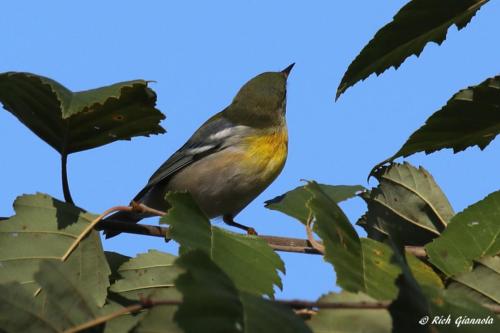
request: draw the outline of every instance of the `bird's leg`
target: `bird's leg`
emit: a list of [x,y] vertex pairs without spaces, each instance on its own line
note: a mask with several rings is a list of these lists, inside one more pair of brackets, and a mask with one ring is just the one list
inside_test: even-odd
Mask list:
[[248,235],[257,235],[257,233],[254,228],[243,225],[238,223],[234,221],[233,216],[229,215],[224,215],[223,218],[224,223],[228,224],[227,225],[235,227],[246,231]]

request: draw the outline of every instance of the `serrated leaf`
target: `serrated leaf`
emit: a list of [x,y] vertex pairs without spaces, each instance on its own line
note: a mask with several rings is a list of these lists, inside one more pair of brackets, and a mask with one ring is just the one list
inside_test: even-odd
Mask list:
[[394,163],[377,169],[373,176],[380,182],[377,187],[361,195],[368,205],[368,210],[362,219],[362,223],[357,222],[366,230],[369,235],[373,234],[374,230],[379,233],[387,235],[389,228],[398,233],[405,245],[424,245],[439,235],[444,229],[454,213],[448,200],[431,175],[422,167],[416,168],[406,162],[402,164]]
[[273,332],[288,333],[312,333],[306,325],[303,320],[293,313],[290,308],[288,308],[283,305],[274,303],[267,299],[258,297],[254,295],[242,292],[240,296],[243,305],[245,322],[244,323],[244,332],[249,333]]
[[131,257],[115,252],[109,251],[105,251],[104,253],[109,266],[111,271],[110,277],[109,278],[112,283],[117,280],[121,278],[120,274],[118,272],[119,267],[126,262],[131,259]]
[[[394,164],[378,170],[376,176],[380,183],[377,192],[365,193],[361,196],[368,202],[368,211],[362,219],[362,225],[371,237],[382,238],[379,236],[391,232],[394,237],[396,233],[406,244],[421,245],[436,237],[416,232],[404,224],[409,220],[420,221],[426,221],[422,216],[436,224],[441,221],[453,221],[457,218],[461,219],[461,213],[454,216],[448,202],[429,174],[423,169],[418,170],[407,164],[402,165]],[[465,271],[471,269],[473,260],[480,260],[485,254],[494,255],[500,250],[500,245],[495,245],[495,233],[497,228],[493,225],[493,221],[498,220],[497,212],[485,210],[481,207],[467,216],[465,223],[469,223],[469,229],[464,228],[449,227],[452,223],[447,224],[447,229],[435,229],[436,234],[443,233],[436,241],[452,230],[456,236],[452,239],[448,238],[435,250],[433,243],[428,244],[427,251],[431,262],[445,274],[454,275],[459,271],[451,273],[449,269],[457,269]],[[498,298],[493,294],[494,290],[492,281],[496,281],[500,277],[478,264],[478,270],[469,275],[453,276],[454,282],[448,286],[452,289],[457,289],[471,296],[478,301],[493,301]],[[435,274],[425,275],[425,265],[418,270],[411,269],[420,284],[434,286],[439,288],[443,287]],[[476,239],[468,233],[470,228],[476,226],[476,220],[472,214],[490,214],[487,225],[474,230],[486,238]],[[492,246],[491,252],[482,252],[477,246]],[[417,196],[404,194],[407,190],[419,195]],[[492,201],[489,205],[494,208],[499,204]],[[393,168],[397,168],[398,172],[389,171]],[[421,243],[411,243],[418,239]],[[397,185],[403,188],[394,190]],[[467,253],[473,257],[466,258]],[[410,216],[421,216],[415,219]],[[408,257],[408,263],[413,261]]]
[[432,42],[440,44],[445,40],[448,28],[455,24],[459,30],[466,26],[481,6],[488,2],[488,0],[413,0],[408,3],[394,16],[393,21],[386,25],[377,32],[373,38],[363,49],[353,62],[349,66],[341,81],[337,90],[337,99],[346,89],[374,73],[378,75],[393,66],[397,69],[409,56],[414,55],[419,56],[427,43]]
[[446,105],[432,115],[421,128],[414,132],[398,152],[381,164],[392,161],[399,157],[405,157],[420,152],[431,153],[446,148],[451,148],[456,153],[464,150],[469,147],[477,145],[482,150],[500,133],[500,76],[496,76],[486,80],[480,84],[460,91],[449,100]]
[[[72,205],[67,204],[43,194],[25,195],[17,198],[14,204],[15,215],[7,220],[0,221],[0,284],[11,282],[18,282],[31,293],[40,288],[33,277],[38,270],[40,262],[46,260],[59,261],[69,247],[94,218],[94,216]],[[81,242],[64,263],[68,268],[82,284],[87,293],[92,297],[97,305],[102,306],[106,298],[109,281],[110,269],[105,258],[99,235],[96,231],[92,231]]]
[[[156,306],[147,311],[142,317],[134,328],[129,332],[134,333],[179,333],[183,332],[179,328],[174,321],[174,315],[178,308],[176,307],[165,305]],[[117,331],[117,333],[123,332],[121,331]]]
[[[451,290],[431,288],[426,286],[421,288],[422,292],[417,294],[413,289],[406,290],[407,286],[402,285],[401,288],[406,291],[404,301],[400,299],[392,303],[391,308],[395,332],[441,332],[445,333],[452,332],[463,333],[461,332],[480,333],[496,332],[500,330],[500,325],[496,317],[495,313],[488,309],[483,307],[475,301],[464,295]],[[466,320],[472,318],[482,319],[484,323],[478,324],[467,324]],[[429,320],[424,325],[418,322],[425,317]],[[418,308],[422,312],[415,312]],[[449,323],[446,323],[447,318],[449,318]],[[466,321],[460,323],[460,320]]]
[[[310,210],[316,222],[317,230],[319,235],[323,240],[327,249],[326,258],[330,257],[328,249],[332,249],[335,252],[341,252],[346,259],[356,265],[356,260],[362,256],[361,242],[357,234],[344,213],[340,208],[330,197],[326,195],[316,182],[309,182],[305,188],[312,195],[306,205]],[[346,290],[351,290],[347,286]],[[359,267],[362,264],[358,262]]]
[[[314,217],[317,233],[323,241],[325,248],[325,260],[329,262],[334,266],[338,285],[348,291],[355,292],[362,291],[378,299],[390,299],[396,296],[397,291],[393,283],[392,283],[399,273],[398,267],[390,263],[390,248],[384,244],[369,240],[363,245],[356,232],[345,215],[335,202],[328,197],[315,182],[310,182],[305,188],[313,195],[307,205]],[[366,259],[370,267],[370,274],[366,274],[366,263]],[[376,268],[382,266],[380,270]]]
[[210,258],[203,250],[193,250],[182,255],[176,263],[187,271],[180,275],[176,282],[176,286],[183,295],[183,302],[173,318],[185,333],[196,333],[205,331],[208,327],[212,333],[222,332],[235,332],[254,333],[281,332],[285,333],[300,332],[311,332],[301,319],[294,315],[291,310],[280,305],[246,292],[239,290],[230,278]]
[[281,280],[278,274],[278,270],[284,272],[284,265],[280,258],[268,245],[265,241],[257,237],[233,233],[217,227],[211,227],[208,219],[198,207],[189,194],[185,193],[169,193],[166,198],[172,207],[159,223],[166,223],[170,225],[170,231],[169,236],[180,244],[180,254],[185,253],[194,249],[199,249],[210,255],[211,259],[233,280],[238,289],[261,295],[264,294],[274,296],[274,284],[281,288]]
[[473,260],[479,259],[485,256],[489,256],[498,254],[500,250],[500,207],[500,190],[489,195],[482,200],[470,206],[463,211],[455,215],[446,229],[441,236],[426,246],[427,253],[431,262],[443,272],[449,276],[455,275],[462,272],[470,271]]
[[96,304],[91,294],[89,294],[85,284],[75,276],[74,272],[62,262],[50,261],[42,261],[40,264],[40,269],[35,275],[35,279],[42,287],[48,298],[47,302],[52,307],[56,306],[57,311],[61,317],[64,317],[68,324],[75,326],[80,323],[87,321],[94,318],[100,314],[100,309]]
[[[402,273],[397,280],[399,290],[398,297],[390,304],[389,309],[393,322],[393,332],[420,332],[424,333],[439,332],[487,332],[499,330],[500,324],[494,322],[494,313],[478,304],[469,298],[446,289],[436,288],[431,285],[423,285],[418,282],[408,265],[408,261],[401,254],[403,244],[396,234],[391,234],[391,244],[394,250],[394,262],[401,267]],[[478,318],[484,320],[490,318],[491,322],[487,324],[470,326],[457,324],[459,318]]]
[[148,297],[160,289],[173,289],[175,280],[180,272],[179,268],[173,264],[177,257],[170,254],[154,250],[149,250],[148,253],[140,254],[136,257],[129,260],[121,265],[116,272],[122,277],[114,282],[109,291],[119,294],[127,299],[139,301]]
[[176,281],[176,286],[183,296],[183,302],[180,306],[174,317],[179,326],[186,332],[199,332],[209,327],[215,332],[219,331],[224,332],[241,331],[244,323],[243,312],[243,307],[239,298],[236,287],[228,276],[220,269],[217,266],[203,250],[193,250],[183,254],[177,262],[180,267],[187,271],[180,275]]
[[180,251],[181,254],[194,249],[201,249],[207,253],[211,253],[212,242],[211,227],[210,222],[204,213],[202,212],[188,193],[170,193],[166,196],[171,207],[168,211],[166,216],[160,219],[160,223],[169,224],[170,228],[169,236],[180,244]]
[[[56,332],[71,331],[75,330],[82,331],[82,325],[88,327],[83,331],[88,332],[120,333],[132,331],[137,332],[153,332],[153,328],[158,328],[157,324],[161,323],[164,329],[158,332],[180,332],[176,330],[167,330],[167,328],[175,327],[172,314],[176,307],[170,306],[170,316],[164,316],[168,313],[162,311],[162,318],[157,315],[157,310],[164,310],[163,306],[155,307],[152,315],[148,309],[134,314],[126,313],[122,305],[109,300],[104,307],[98,307],[85,288],[85,284],[78,280],[71,268],[61,262],[46,260],[41,262],[40,271],[35,274],[36,281],[42,286],[42,294],[35,299],[21,285],[14,283],[0,286],[0,327],[10,333],[25,332],[23,333]],[[167,292],[157,292],[148,299],[153,301],[158,299],[165,300],[178,300],[178,294]],[[122,314],[116,316],[117,311]],[[138,329],[140,326],[147,329]]]
[[448,286],[448,289],[459,291],[468,294],[468,296],[480,303],[485,303],[500,304],[500,257],[496,256],[494,257],[487,257],[480,260],[470,272],[464,272],[452,277],[453,281],[452,286]]
[[[105,319],[105,328],[103,333],[120,333],[124,332],[139,333],[179,333],[181,332],[173,320],[173,315],[177,309],[177,305],[159,305],[157,304],[152,307],[147,307],[142,309],[138,312],[130,313],[123,313],[124,305],[133,306],[138,305],[138,302],[123,302],[123,299],[118,299],[118,303],[109,300],[103,309],[105,317],[99,317]],[[180,294],[172,287],[167,289],[157,289],[145,296],[140,302],[170,301],[180,302]],[[120,312],[120,316],[112,316],[118,312]],[[110,296],[116,296],[116,293]]]
[[128,140],[135,136],[146,136],[165,132],[159,123],[165,116],[155,107],[156,101],[156,95],[148,86],[148,81],[138,80],[122,82],[108,86],[80,92],[73,92],[54,80],[30,73],[9,72],[0,74],[0,100],[6,110],[10,112],[38,136],[63,155],[104,145],[119,140]]
[[[0,285],[0,296],[2,300],[0,304],[0,322],[2,329],[13,333],[22,332],[26,333],[61,332],[93,319],[102,314],[102,309],[98,307],[93,298],[85,289],[85,285],[76,277],[72,268],[61,262],[48,260],[40,262],[40,270],[35,275],[35,279],[43,289],[45,299],[41,303],[38,298],[34,298],[28,291],[16,282]],[[88,332],[100,332],[97,327]]]
[[[272,210],[276,210],[295,218],[305,224],[308,218],[309,210],[306,206],[306,202],[311,198],[311,194],[305,189],[305,186],[300,186],[279,196],[265,202],[265,207]],[[365,188],[359,185],[332,185],[318,184],[324,193],[337,203],[344,201],[355,196],[357,192],[363,191]]]
[[[116,333],[131,332],[137,325],[140,320],[153,309],[147,311],[135,314],[125,314],[117,317],[105,323],[105,327],[103,333]],[[111,306],[107,304],[104,308],[106,312],[111,313],[119,310],[121,306],[114,303]]]
[[[11,333],[24,332],[28,333],[32,332],[43,333],[48,333],[59,332],[59,325],[41,315],[39,307],[35,302],[32,293],[29,293],[23,286],[16,282],[0,283],[0,328],[6,332]],[[53,309],[47,309],[50,311]]]
[[[497,319],[497,316],[490,310],[482,306],[473,300],[461,294],[455,293],[454,291],[446,290],[431,289],[425,286],[423,289],[429,301],[431,318],[438,316],[445,318],[449,315],[452,320],[451,324],[445,326],[437,325],[433,325],[437,332],[452,332],[461,333],[465,332],[476,333],[483,333],[496,332],[500,331],[500,323]],[[457,319],[465,319],[468,318],[477,318],[486,320],[490,318],[487,322],[477,325],[472,325],[464,323],[457,325]]]
[[[333,264],[337,278],[337,284],[346,290],[352,292],[363,292],[377,299],[384,300],[394,299],[397,295],[397,289],[394,282],[401,272],[400,268],[392,262],[393,250],[387,245],[371,239],[362,238],[360,239],[353,227],[336,203],[327,196],[316,183],[310,182],[305,188],[313,195],[308,205],[315,219],[317,233],[321,238],[325,247],[325,260]],[[443,287],[439,277],[426,265],[411,255],[407,254],[411,269],[423,284],[432,286]]]
[[424,263],[424,262],[413,255],[407,252],[406,255],[407,264],[409,267],[412,274],[419,284],[433,287],[438,288],[444,288],[443,282],[433,269],[432,267]]
[[[339,332],[360,333],[368,332],[373,333],[386,333],[391,331],[392,325],[390,314],[386,309],[379,309],[322,309],[308,321],[308,324],[314,332],[329,333],[341,333]],[[344,291],[340,293],[330,293],[321,297],[318,301],[319,303],[338,302],[351,302],[355,303],[368,302],[372,302],[375,300],[368,295],[361,293],[351,293]]]

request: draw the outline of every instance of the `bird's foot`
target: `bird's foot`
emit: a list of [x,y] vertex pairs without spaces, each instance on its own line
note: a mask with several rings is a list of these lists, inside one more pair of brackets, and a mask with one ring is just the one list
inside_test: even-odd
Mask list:
[[256,236],[258,235],[255,229],[251,227],[248,227],[247,231],[246,229],[247,235],[252,235]]
[[225,215],[227,216],[223,216],[223,221],[228,225],[241,229],[246,231],[247,235],[258,235],[255,229],[251,227],[246,226],[238,223],[234,221],[233,217],[231,216]]

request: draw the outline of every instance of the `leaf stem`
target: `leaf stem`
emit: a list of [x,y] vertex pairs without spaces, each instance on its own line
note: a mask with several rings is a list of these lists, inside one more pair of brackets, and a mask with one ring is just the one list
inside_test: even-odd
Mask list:
[[156,210],[147,206],[133,201],[130,206],[117,206],[109,208],[100,215],[95,219],[84,229],[70,246],[64,255],[62,256],[61,261],[65,261],[82,240],[103,218],[112,213],[120,211],[124,211],[145,212],[155,215],[164,216],[166,213],[162,211]]
[[325,254],[325,246],[319,242],[314,239],[313,230],[312,231],[313,218],[312,214],[310,214],[307,220],[306,225],[306,229],[307,239],[313,248],[319,252],[321,254]]
[[67,159],[68,155],[66,153],[62,153],[61,156],[61,174],[63,191],[64,197],[66,202],[74,205],[74,202],[72,198],[69,186],[69,184],[67,172]]
[[85,236],[93,229],[95,225],[101,221],[104,217],[114,212],[119,211],[131,211],[135,208],[128,206],[116,206],[111,208],[110,208],[100,215],[95,219],[84,229],[70,246],[63,256],[61,257],[61,261],[65,261],[69,256],[72,252],[78,245]]

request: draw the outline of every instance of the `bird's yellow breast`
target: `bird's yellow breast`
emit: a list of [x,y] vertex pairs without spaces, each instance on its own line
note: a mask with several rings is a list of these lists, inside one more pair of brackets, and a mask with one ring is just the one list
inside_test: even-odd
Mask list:
[[263,179],[272,181],[282,170],[287,157],[288,139],[287,129],[284,127],[263,135],[251,136],[246,139],[246,145],[245,162],[253,172],[257,174]]

